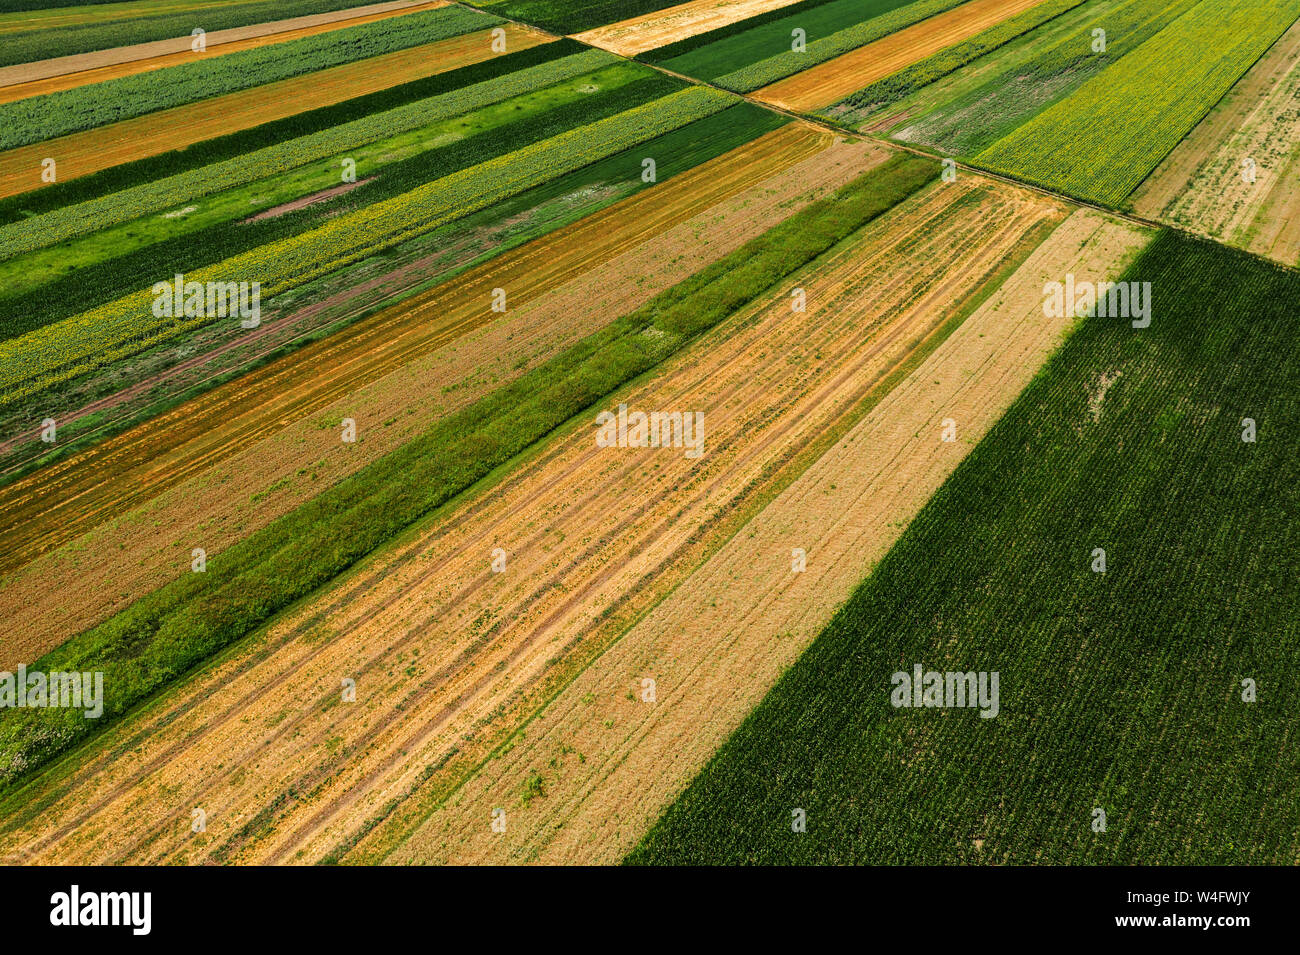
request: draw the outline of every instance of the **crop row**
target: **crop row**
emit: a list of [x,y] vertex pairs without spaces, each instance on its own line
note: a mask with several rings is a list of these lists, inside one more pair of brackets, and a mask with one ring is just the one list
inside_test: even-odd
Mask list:
[[0,149],[9,149],[334,66],[453,37],[497,24],[501,20],[461,7],[447,7],[399,16],[268,46],[244,50],[212,58],[15,101],[0,105]]
[[[231,229],[233,219],[338,184],[339,165],[306,167],[210,197],[199,210],[179,218],[153,217],[139,219],[0,263],[0,285],[10,293],[0,298],[0,339],[12,337],[106,303],[152,283],[159,274],[187,273],[271,242],[302,234],[340,215],[404,193],[442,177],[672,93],[682,87],[672,78],[620,62],[604,69],[487,107],[356,151],[359,181],[353,190],[276,216],[242,221]],[[577,86],[586,78],[602,79],[602,90],[594,93],[581,92]],[[464,138],[428,149],[450,127]]]
[[560,82],[618,60],[612,54],[591,50],[382,112],[242,155],[19,221],[0,227],[0,260],[145,215],[279,173],[454,116]]
[[1060,15],[1081,5],[1086,0],[1047,0],[982,32],[966,41],[951,46],[870,85],[822,111],[833,114],[848,109],[859,110],[882,107],[894,103],[917,90],[984,56]]
[[113,15],[118,12],[110,8],[86,11],[79,22],[71,19],[61,10],[57,17],[58,29],[40,25],[41,16],[32,14],[32,10],[83,5],[83,0],[35,3],[24,0],[10,0],[0,4],[0,27],[14,14],[21,13],[24,22],[33,27],[8,33],[0,53],[0,66],[10,65],[190,35],[196,26],[211,32],[278,20],[330,12],[356,5],[356,0],[258,0],[254,2],[212,5],[196,2],[186,12],[143,12],[140,5],[133,5],[132,15],[122,17],[116,22],[104,22],[105,14]]
[[[692,87],[592,124],[580,127],[445,177],[404,194],[335,219],[309,233],[263,246],[186,276],[192,282],[260,282],[262,297],[269,297],[538,184],[731,105],[729,95],[704,87]],[[150,346],[210,320],[201,316],[177,320],[153,316],[154,293],[147,289],[0,345],[0,384],[6,404]]]
[[378,546],[427,515],[598,400],[651,369],[863,225],[933,179],[937,167],[932,160],[900,155],[831,196],[805,208],[772,230],[510,384],[447,419],[227,551],[209,558],[206,574],[184,576],[46,655],[34,668],[103,670],[106,708],[100,720],[71,719],[59,711],[9,710],[0,715],[0,781],[10,781],[53,757],[97,724],[103,725],[212,654],[250,632],[271,615],[328,582]]
[[785,51],[716,78],[717,85],[743,92],[754,90],[829,60],[935,15],[955,7],[966,0],[916,0],[911,3],[821,38],[808,38],[805,51],[795,52],[790,48],[790,37],[785,38]]
[[1093,201],[1112,205],[1121,202],[1154,168],[1300,14],[1300,0],[1204,0],[1200,4],[1067,97],[979,153],[973,161],[989,169]]

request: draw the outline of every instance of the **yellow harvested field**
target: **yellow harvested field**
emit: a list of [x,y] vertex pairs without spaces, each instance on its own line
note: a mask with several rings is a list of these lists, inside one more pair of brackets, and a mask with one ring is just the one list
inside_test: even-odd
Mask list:
[[1037,5],[1043,0],[972,0],[966,3],[760,89],[751,95],[759,100],[792,111],[812,111],[829,105],[871,84]]
[[0,68],[0,104],[227,54],[390,18],[407,13],[434,9],[447,5],[448,0],[399,0],[399,2],[383,3],[208,33],[204,53],[193,52],[189,36]]
[[801,0],[692,0],[688,2],[574,35],[577,40],[626,56],[635,56],[641,53],[799,2]]

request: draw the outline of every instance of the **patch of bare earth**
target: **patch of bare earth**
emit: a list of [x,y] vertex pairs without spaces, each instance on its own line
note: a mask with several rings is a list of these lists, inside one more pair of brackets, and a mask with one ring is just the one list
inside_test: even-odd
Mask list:
[[[54,544],[65,525],[80,526],[82,533],[2,580],[0,597],[18,610],[0,620],[0,660],[24,663],[186,570],[193,546],[215,554],[454,412],[519,375],[884,159],[885,150],[870,144],[832,144],[830,134],[794,125],[620,204],[562,234],[544,238],[394,309],[367,332],[349,329],[254,373],[93,450],[67,474],[48,468],[0,493],[11,539]],[[504,316],[489,311],[493,286],[511,290],[511,306]],[[358,442],[346,445],[339,438],[344,417],[357,421]]]
[[[1175,224],[1290,265],[1300,264],[1300,25],[1299,21],[1285,33],[1196,128],[1172,152],[1134,193],[1130,204],[1137,214]],[[1253,164],[1254,180],[1247,175],[1247,162]]]
[[632,56],[799,2],[801,0],[693,0],[682,4],[577,34],[575,39],[626,56]]
[[[489,760],[388,857],[390,862],[615,863],[632,847],[811,641],[971,448],[1012,402],[1066,333],[1068,321],[1043,317],[1042,285],[1068,272],[1096,281],[1117,276],[1146,239],[1130,227],[1081,210],[1060,225],[1009,278],[912,372],[723,547],[547,705],[500,753]],[[509,824],[504,835],[489,831],[494,807],[506,808]],[[956,423],[957,441],[941,441],[944,420]],[[654,680],[655,702],[642,701],[644,680]],[[796,550],[806,555],[806,569],[795,573],[792,562]],[[543,795],[523,801],[528,789]]]
[[[709,535],[755,497],[774,473],[854,409],[1034,232],[1063,214],[1058,205],[1029,193],[973,178],[928,189],[722,325],[648,380],[611,399],[637,409],[703,414],[704,454],[693,459],[682,448],[600,448],[586,423],[555,439],[488,489],[406,537],[207,670],[180,683],[166,698],[101,735],[62,779],[49,775],[41,814],[6,823],[3,850],[35,860],[304,862],[320,859],[359,836],[377,819],[404,831],[408,815],[457,781],[618,636],[609,621],[645,613],[669,592],[679,569],[695,567],[720,543]],[[194,805],[207,811],[207,832],[196,838],[188,826]],[[808,312],[792,313],[789,290],[797,285],[807,291]],[[342,679],[357,680],[356,703],[340,702]],[[412,853],[432,861],[442,850],[431,844]],[[491,568],[496,547],[507,555],[503,572]],[[847,515],[842,501],[827,510]]]

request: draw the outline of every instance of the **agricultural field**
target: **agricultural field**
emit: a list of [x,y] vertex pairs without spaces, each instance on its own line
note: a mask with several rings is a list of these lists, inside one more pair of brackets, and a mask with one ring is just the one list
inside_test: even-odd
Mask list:
[[0,0],[0,863],[12,866],[991,864],[1021,880],[1019,865],[1294,865],[1300,858],[1296,793],[1297,395],[1300,270],[1300,0],[51,0]]

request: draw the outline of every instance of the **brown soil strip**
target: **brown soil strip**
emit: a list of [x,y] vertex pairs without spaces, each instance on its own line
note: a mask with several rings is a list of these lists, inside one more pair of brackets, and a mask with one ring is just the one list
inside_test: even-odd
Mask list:
[[693,36],[793,4],[800,0],[693,0],[685,3],[574,35],[577,40],[626,56],[633,56]]
[[[41,188],[41,161],[47,157],[56,159],[59,181],[66,181],[110,167],[198,143],[202,141],[492,58],[491,30],[486,30],[339,66],[162,111],[0,153],[0,198]],[[508,50],[513,52],[552,41],[550,36],[534,29],[506,24]]]
[[[0,584],[0,599],[26,609],[0,621],[3,659],[28,660],[187,568],[193,545],[215,553],[473,400],[719,256],[886,156],[881,148],[862,144],[830,146],[830,135],[793,125],[559,232],[500,257],[452,281],[353,326],[72,459],[66,473],[49,467],[24,481],[6,511],[7,535],[39,547],[67,538],[71,543],[32,563]],[[343,416],[358,421],[359,443],[342,446],[338,429]],[[488,308],[494,286],[508,289],[510,307],[504,318]],[[86,554],[108,548],[116,555],[107,565],[87,570]],[[76,525],[73,539],[65,537],[66,525]]]
[[[391,803],[440,778],[437,768],[480,757],[554,691],[551,678],[588,649],[612,605],[638,595],[644,607],[662,597],[658,582],[690,549],[699,532],[741,506],[767,474],[859,403],[1029,232],[1063,215],[1056,203],[973,178],[933,188],[890,213],[818,265],[774,291],[768,304],[742,311],[623,398],[633,409],[702,412],[706,453],[690,459],[679,449],[600,449],[587,425],[559,438],[489,491],[415,534],[270,628],[266,635],[109,733],[55,789],[53,802],[3,839],[5,852],[35,860],[303,862],[319,859]],[[188,814],[197,805],[207,811],[208,833],[192,839]],[[791,313],[789,292],[796,282],[808,291],[808,313]],[[341,678],[357,679],[357,703],[338,702]],[[503,574],[489,568],[494,546],[509,554]]]
[[[1300,260],[1300,110],[1300,21],[1293,25],[1136,190],[1130,204],[1138,215],[1169,222],[1294,266]],[[1243,160],[1253,159],[1256,175],[1254,183],[1243,177]]]
[[[1068,272],[1092,280],[1116,276],[1144,240],[1134,229],[1080,210],[1050,236],[1002,287],[820,459],[530,722],[508,751],[486,763],[389,861],[464,862],[614,863],[627,852],[816,635],[953,469],[1016,397],[1062,338],[1067,322],[1042,317],[1041,285]],[[521,806],[520,794],[531,773],[540,775],[545,795]],[[645,678],[655,679],[657,700],[651,704],[626,695]],[[492,833],[485,822],[495,807],[509,807],[507,833]],[[942,422],[949,417],[957,423],[958,442],[940,442]],[[806,571],[792,573],[791,552],[798,547],[807,553]]]
[[812,111],[829,105],[873,83],[946,48],[969,38],[1036,5],[1043,0],[971,0],[961,6],[937,15],[826,62],[760,89],[752,94],[756,99],[793,111]]
[[183,37],[0,68],[0,104],[168,67],[248,49],[261,47],[385,19],[407,13],[434,9],[447,5],[447,0],[401,0],[391,2],[207,33],[205,53],[196,53],[191,49],[192,37]]
[[378,177],[371,176],[364,179],[335,186],[265,210],[251,217],[241,220],[238,224],[242,225],[266,219],[275,218],[296,210],[325,201],[339,195],[346,193]]

